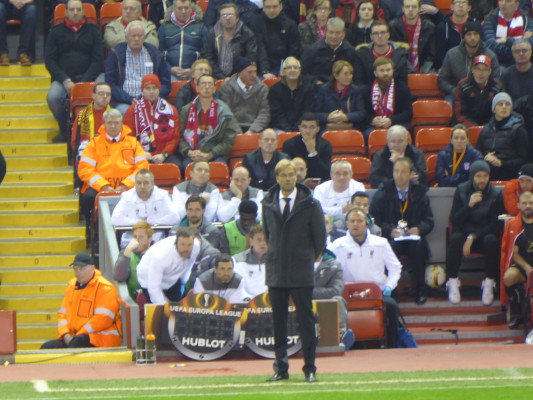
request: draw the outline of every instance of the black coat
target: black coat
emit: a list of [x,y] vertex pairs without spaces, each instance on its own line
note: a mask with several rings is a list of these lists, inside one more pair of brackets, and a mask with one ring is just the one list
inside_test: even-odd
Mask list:
[[330,179],[330,174],[332,151],[332,146],[328,141],[317,135],[316,143],[317,155],[309,158],[307,149],[302,139],[301,135],[298,135],[284,142],[282,150],[285,153],[292,159],[296,157],[300,157],[305,160],[308,167],[307,178],[319,178],[323,181]]
[[287,220],[283,221],[279,203],[280,186],[276,184],[269,191],[263,202],[263,223],[268,243],[268,250],[266,256],[266,285],[270,287],[314,287],[314,261],[321,255],[326,243],[326,234],[323,211],[319,202],[314,199],[310,190],[305,185],[297,184],[298,191],[295,203]]
[[[393,164],[390,160],[391,153],[387,145],[383,149],[374,154],[371,167],[370,176],[370,182],[373,188],[378,188],[385,180],[393,178]],[[423,153],[412,145],[408,144],[404,156],[410,158],[413,163],[414,169],[419,176],[419,181],[422,185],[426,185],[426,167]]]
[[457,123],[462,123],[468,126],[474,126],[485,125],[490,119],[492,115],[492,101],[495,95],[504,90],[502,84],[491,75],[483,91],[476,82],[471,72],[464,78],[459,82],[455,91],[455,100],[454,104],[455,112],[455,119]]
[[382,230],[382,236],[391,239],[391,231],[396,228],[397,224],[400,219],[407,221],[409,228],[414,227],[418,227],[420,231],[420,236],[423,238],[432,231],[434,224],[433,214],[430,205],[429,197],[427,195],[428,188],[424,186],[411,182],[409,186],[408,195],[408,205],[402,219],[401,208],[401,204],[397,192],[395,184],[393,180],[389,180],[382,184],[373,197],[370,207],[370,213],[373,217],[376,224],[380,226]]
[[267,192],[272,186],[276,184],[275,167],[280,160],[289,157],[283,152],[275,151],[271,160],[267,167],[263,160],[260,148],[245,155],[243,161],[243,165],[249,172],[251,180],[250,186],[260,189]]
[[319,87],[317,95],[315,110],[320,123],[324,128],[327,123],[327,118],[330,113],[336,110],[341,110],[348,116],[348,122],[352,123],[354,129],[360,129],[363,122],[366,116],[362,93],[360,89],[354,85],[350,85],[347,90],[345,97],[340,99],[335,90],[332,82],[329,82]]
[[312,83],[302,80],[297,88],[293,91],[287,85],[283,80],[275,84],[270,88],[268,96],[271,116],[270,126],[283,131],[298,131],[298,124],[300,119],[304,112],[309,111],[313,111],[315,106],[316,90],[316,86]]
[[[339,47],[335,50],[325,43],[325,38],[305,48],[301,58],[302,74],[307,75],[315,81],[327,82],[332,74],[332,67],[335,61],[341,60],[348,61],[350,64],[355,65],[355,50],[348,42],[344,40]],[[357,76],[357,68],[355,68],[356,74]]]
[[[371,85],[374,81],[376,79],[373,66],[374,60],[372,49],[373,43],[358,46],[356,53],[354,68],[354,80],[356,85]],[[413,72],[408,60],[408,54],[405,48],[400,45],[389,42],[394,48],[392,59],[394,66],[394,76],[395,80],[404,82],[407,86],[407,81],[408,73]]]

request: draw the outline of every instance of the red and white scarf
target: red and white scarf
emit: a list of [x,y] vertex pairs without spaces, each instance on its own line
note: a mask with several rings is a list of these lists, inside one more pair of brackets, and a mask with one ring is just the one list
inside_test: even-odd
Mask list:
[[394,104],[395,82],[393,78],[391,82],[385,93],[383,93],[378,83],[377,78],[372,85],[372,106],[374,110],[378,116],[383,116],[388,117],[394,114]]
[[394,49],[392,45],[389,44],[387,50],[387,51],[382,54],[378,53],[375,48],[375,46],[372,46],[372,51],[374,59],[375,60],[379,57],[383,57],[392,58]]
[[520,12],[516,10],[511,19],[509,24],[501,14],[501,11],[498,12],[498,24],[496,30],[496,39],[507,39],[508,37],[517,38],[521,38],[524,34],[524,19]]
[[156,148],[156,141],[164,143],[170,140],[174,134],[175,128],[175,122],[171,117],[174,113],[171,106],[166,100],[159,98],[155,107],[151,119],[148,110],[150,106],[149,102],[143,96],[134,106],[134,114],[135,132],[137,132],[137,138],[146,152],[154,152]]
[[206,136],[212,135],[214,132],[218,122],[218,103],[212,98],[207,117],[207,126],[203,129],[200,128],[197,109],[197,104],[200,102],[197,96],[190,105],[188,117],[184,133],[183,132],[184,138],[193,150],[197,150],[199,141]]
[[[419,69],[419,56],[418,51],[420,34],[421,30],[421,18],[418,16],[417,20],[413,35],[412,40],[409,44],[410,45],[409,58],[409,63],[418,73]],[[405,15],[402,18],[407,30],[407,21]]]
[[77,32],[84,26],[87,21],[86,17],[83,17],[81,21],[76,23],[74,22],[73,22],[67,18],[65,18],[64,22],[67,28],[76,33]]

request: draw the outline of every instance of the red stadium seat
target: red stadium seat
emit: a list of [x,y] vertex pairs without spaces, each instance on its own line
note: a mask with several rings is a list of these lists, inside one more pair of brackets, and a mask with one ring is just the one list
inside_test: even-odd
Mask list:
[[438,154],[430,154],[428,158],[426,160],[426,167],[427,173],[426,177],[428,185],[429,186],[435,186],[437,185],[436,174],[436,167],[438,158]]
[[275,84],[281,81],[281,77],[274,77],[276,78],[272,78],[264,79],[263,82],[269,89]]
[[339,131],[325,131],[322,137],[331,143],[332,147],[332,155],[350,155],[357,154],[362,156],[366,156],[366,150],[364,136],[359,130],[341,130]]
[[122,2],[112,2],[110,3],[104,3],[100,9],[100,21],[99,19],[100,30],[103,36],[106,25],[116,19],[122,16]]
[[[171,81],[171,91],[168,97],[167,98],[168,102],[173,103],[175,102],[176,97],[179,92],[179,90],[189,82],[188,80],[178,80],[176,81]],[[180,111],[179,109],[178,112]]]
[[277,150],[280,151],[282,150],[283,144],[285,141],[295,136],[301,134],[298,132],[283,132],[279,134],[278,135],[278,143]]
[[411,92],[411,94],[419,98],[421,97],[428,98],[438,98],[442,99],[444,96],[439,87],[437,82],[438,74],[434,73],[433,74],[427,73],[429,74],[408,74],[408,86]]
[[89,105],[92,100],[92,95],[94,86],[98,83],[95,82],[79,82],[75,83],[72,89],[70,99],[70,112],[73,121],[75,115],[80,109]]
[[474,147],[476,147],[477,141],[482,129],[483,129],[483,126],[471,126],[473,127],[468,127],[468,136],[470,144]]
[[419,129],[423,126],[449,126],[452,115],[452,108],[450,104],[443,100],[418,100],[413,103],[413,115],[412,124],[414,127],[414,132],[415,138]]
[[236,135],[233,147],[229,155],[229,166],[232,171],[235,167],[235,163],[242,160],[246,154],[258,148],[259,134],[253,133],[255,134],[238,134]]
[[196,5],[200,7],[205,15],[207,8],[209,4],[209,0],[196,0]]
[[[368,140],[368,155],[371,160],[375,153],[385,147],[387,143],[387,135],[388,129],[376,129],[370,133]],[[408,135],[408,143],[411,144],[412,142],[411,135]]]
[[433,153],[437,153],[446,147],[446,145],[450,143],[452,127],[435,127],[433,128],[422,128],[418,131],[415,142],[416,147],[420,150],[424,152],[426,158]]
[[170,188],[171,190],[173,186],[181,182],[181,173],[179,168],[175,164],[169,163],[165,163],[161,164],[150,164],[149,167],[150,171],[154,174],[154,182],[157,186],[165,189]]

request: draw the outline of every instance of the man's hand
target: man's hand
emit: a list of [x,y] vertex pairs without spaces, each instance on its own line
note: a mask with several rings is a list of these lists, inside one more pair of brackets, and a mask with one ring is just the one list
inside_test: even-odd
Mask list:
[[187,80],[191,78],[191,74],[190,69],[183,68],[175,66],[176,67],[171,67],[171,74],[182,80]]
[[524,33],[523,38],[527,39],[533,36],[533,32],[529,31],[528,31]]
[[202,152],[198,150],[190,150],[187,154],[187,155],[191,160],[195,161],[201,159],[201,156]]
[[393,238],[397,238],[401,236],[401,231],[399,229],[395,228],[391,230],[391,237]]
[[420,15],[431,15],[435,14],[440,10],[436,7],[428,4],[422,4],[420,7]]
[[478,192],[474,192],[470,197],[469,204],[467,205],[471,208],[474,207],[477,203],[481,202],[483,197],[482,196],[482,192],[480,191],[476,191]]
[[206,202],[206,204],[208,203],[210,198],[210,194],[205,192],[203,192],[199,194],[199,196],[204,198]]
[[484,158],[485,161],[492,165],[496,167],[501,167],[501,160],[497,157],[495,156],[495,152],[488,152]]
[[351,203],[347,204],[342,207],[342,213],[344,214],[351,210],[353,207]]
[[410,176],[410,180],[415,181],[419,181],[419,177],[418,173],[417,173],[414,171],[412,171]]
[[151,161],[156,164],[160,164],[164,162],[165,160],[165,156],[161,153],[151,157]]
[[243,194],[242,192],[237,186],[232,179],[229,187],[230,191],[239,199],[242,199]]
[[410,227],[408,231],[410,235],[415,235],[420,236],[420,229],[417,227]]
[[113,189],[110,185],[106,185],[104,186],[99,190],[102,192],[110,192],[114,191],[114,187]]
[[139,241],[138,243],[137,239],[133,238],[128,244],[124,250],[124,254],[126,257],[130,257],[131,253],[135,251],[139,248]]
[[115,191],[119,192],[123,192],[129,190],[128,187],[123,184],[122,184],[116,188]]
[[471,247],[473,243],[475,238],[470,236],[466,239],[466,240],[463,246],[463,254],[466,258],[467,257],[471,254]]
[[267,73],[263,75],[263,80],[268,79],[276,78],[277,77],[273,74],[271,73]]
[[391,157],[390,155],[389,161],[391,161],[393,163],[398,159],[404,156],[404,153],[400,153],[396,151],[392,150],[391,153]]
[[71,341],[72,341],[73,337],[70,333],[68,333],[63,336],[63,342],[68,346]]
[[74,83],[70,80],[63,84],[65,89],[67,92],[69,96],[70,96],[73,86],[74,88]]

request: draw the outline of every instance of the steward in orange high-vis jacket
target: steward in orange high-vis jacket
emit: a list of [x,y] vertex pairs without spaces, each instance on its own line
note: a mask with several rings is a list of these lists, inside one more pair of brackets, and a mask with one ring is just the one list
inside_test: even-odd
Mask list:
[[81,253],[76,256],[72,266],[76,277],[69,281],[63,301],[58,313],[58,339],[49,341],[43,344],[41,348],[109,347],[117,347],[122,345],[122,324],[120,316],[120,302],[115,286],[102,276],[100,271],[95,268],[92,257],[85,253]]
[[110,109],[103,113],[104,124],[98,129],[99,135],[90,141],[83,152],[78,167],[78,175],[83,182],[81,202],[82,210],[88,222],[94,205],[94,201],[98,193],[111,191],[122,192],[134,187],[136,173],[142,169],[148,169],[149,165],[142,147],[135,137],[129,136],[131,132],[130,128],[122,124],[122,116],[118,110]]

